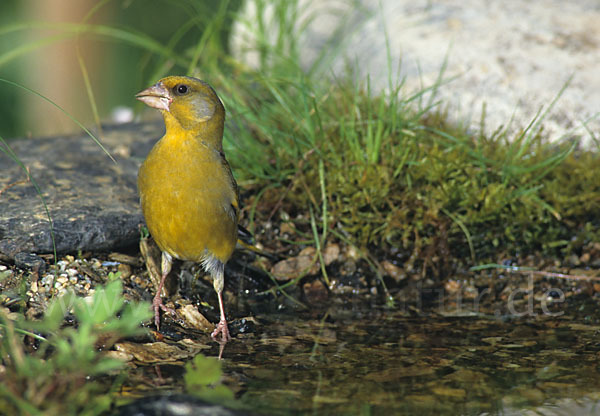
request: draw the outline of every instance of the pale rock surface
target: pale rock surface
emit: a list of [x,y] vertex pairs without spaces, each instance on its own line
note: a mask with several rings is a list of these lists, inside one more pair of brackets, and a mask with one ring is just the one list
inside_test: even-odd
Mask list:
[[[388,63],[385,32],[387,31],[395,78],[406,78],[404,94],[435,83],[445,62],[444,78],[452,80],[440,87],[437,97],[448,108],[450,116],[475,128],[479,127],[482,108],[486,105],[486,130],[490,132],[512,120],[511,131],[527,125],[541,108],[550,104],[572,75],[572,80],[544,122],[544,127],[554,141],[564,136],[581,136],[588,147],[597,148],[589,133],[582,127],[582,121],[588,121],[588,128],[600,140],[600,0],[539,0],[535,1],[515,0],[440,0],[436,1],[418,0],[328,0],[320,1],[300,0],[300,24],[309,22],[298,38],[304,68],[309,68],[324,48],[332,49],[343,39],[341,51],[330,63],[329,70],[338,75],[351,65],[362,80],[369,74],[372,87],[383,89],[388,87]],[[232,51],[249,65],[258,66],[258,55],[252,51],[255,44],[252,33],[258,18],[254,1],[249,0],[241,13],[245,22],[238,22],[233,30]],[[335,30],[343,23],[345,28],[340,32]],[[400,62],[400,74],[396,71]]]

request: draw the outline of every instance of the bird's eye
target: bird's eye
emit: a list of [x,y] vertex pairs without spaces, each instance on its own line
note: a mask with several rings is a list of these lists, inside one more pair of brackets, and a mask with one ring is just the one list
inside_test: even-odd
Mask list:
[[189,88],[187,85],[183,84],[178,84],[174,89],[176,94],[179,95],[184,95],[189,92]]

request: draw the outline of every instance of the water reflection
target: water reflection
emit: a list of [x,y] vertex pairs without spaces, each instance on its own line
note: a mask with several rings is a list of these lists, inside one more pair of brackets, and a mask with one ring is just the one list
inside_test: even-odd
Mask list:
[[267,414],[392,414],[449,415],[508,414],[525,409],[543,409],[545,405],[561,403],[570,398],[570,405],[580,405],[572,399],[586,398],[588,405],[593,405],[599,395],[598,355],[600,348],[597,337],[599,327],[575,322],[573,316],[564,314],[559,317],[539,315],[518,318],[465,316],[459,317],[426,316],[422,317],[408,317],[400,311],[371,311],[357,320],[347,314],[334,315],[325,313],[260,318],[263,324],[255,334],[241,335],[225,349],[225,372],[230,376],[228,383],[238,385],[242,400]]

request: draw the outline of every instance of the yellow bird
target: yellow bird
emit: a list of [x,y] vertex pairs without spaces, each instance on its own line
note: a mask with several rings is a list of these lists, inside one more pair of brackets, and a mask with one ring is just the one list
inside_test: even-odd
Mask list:
[[225,112],[222,102],[209,84],[198,79],[182,76],[169,76],[137,94],[136,98],[151,107],[158,109],[162,113],[166,127],[166,133],[155,145],[140,168],[138,176],[138,185],[142,209],[149,231],[162,252],[161,279],[158,290],[153,300],[156,328],[160,322],[160,310],[169,311],[163,304],[160,294],[166,278],[171,269],[172,259],[200,262],[213,279],[213,286],[218,295],[220,314],[220,320],[212,334],[213,339],[221,334],[223,342],[230,339],[223,302],[222,293],[224,285],[224,266],[231,256],[236,245],[239,208],[239,199],[237,186],[222,148]]

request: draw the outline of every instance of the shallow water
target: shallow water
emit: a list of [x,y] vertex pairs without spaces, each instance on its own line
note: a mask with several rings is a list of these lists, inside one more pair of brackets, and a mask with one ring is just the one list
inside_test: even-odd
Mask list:
[[266,414],[354,414],[358,415],[381,414],[457,415],[506,414],[519,409],[558,410],[554,406],[582,406],[576,414],[585,414],[585,407],[593,406],[600,395],[600,344],[598,336],[599,326],[572,322],[572,316],[550,317],[540,316],[517,319],[490,317],[443,317],[437,316],[407,317],[402,313],[391,311],[371,311],[367,314],[304,314],[293,316],[263,317],[258,332],[250,335],[241,334],[224,349],[226,382],[236,390],[243,401]]
[[[572,298],[549,309],[536,307],[529,310],[526,297],[515,303],[512,314],[492,303],[475,310],[464,310],[451,303],[424,314],[424,308],[385,308],[362,303],[351,305],[339,303],[327,310],[298,311],[282,313],[251,313],[254,317],[244,324],[237,318],[230,326],[235,338],[226,345],[223,354],[223,382],[234,391],[237,399],[261,415],[381,415],[399,414],[432,415],[540,415],[600,415],[600,314],[594,300],[583,295],[577,300]],[[177,325],[164,325],[164,343],[149,344],[149,359],[137,359],[152,366],[139,366],[130,373],[130,392],[134,395],[184,391],[182,365],[198,353],[216,357],[220,346],[202,332],[184,331]],[[181,354],[177,357],[167,348],[176,347]],[[168,349],[162,352],[157,344]]]

